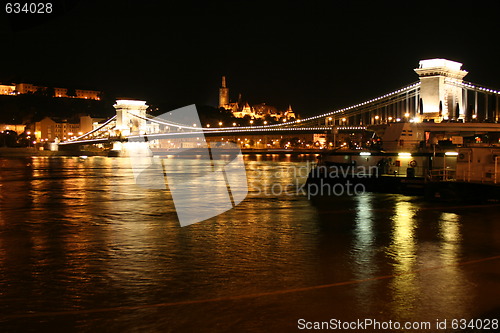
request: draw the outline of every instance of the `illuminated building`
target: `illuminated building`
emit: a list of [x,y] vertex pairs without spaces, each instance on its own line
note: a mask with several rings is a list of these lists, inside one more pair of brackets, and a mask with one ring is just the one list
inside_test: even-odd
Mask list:
[[99,91],[87,90],[75,89],[76,94],[76,98],[89,99],[98,100],[100,99],[99,94],[100,96],[100,92]]
[[89,116],[82,116],[77,120],[71,120],[46,117],[34,124],[34,128],[35,136],[38,141],[42,140],[52,142],[56,139],[63,140],[66,138],[75,137],[83,133],[90,132],[93,128],[94,119]]
[[32,84],[26,83],[20,83],[15,85],[17,93],[22,94],[26,94],[33,93],[37,92],[38,88],[38,87]]
[[[41,91],[45,91],[50,90],[49,87],[42,86],[38,86],[30,83],[19,83],[11,85],[0,85],[0,95],[9,95],[28,94],[32,94],[37,93]],[[100,100],[101,91],[89,90],[77,89],[71,90],[67,88],[53,87],[53,97],[59,97],[76,98],[83,99]]]
[[19,134],[23,133],[25,130],[26,125],[22,124],[0,124],[0,132],[7,131],[13,131]]
[[11,95],[15,94],[15,85],[0,85],[0,95]]
[[252,119],[263,119],[267,117],[272,117],[279,121],[285,120],[286,121],[294,120],[298,118],[296,113],[292,109],[291,104],[286,111],[278,111],[275,107],[267,105],[263,103],[251,106],[248,102],[243,102],[240,94],[237,102],[230,102],[229,95],[229,90],[226,84],[226,77],[222,76],[222,85],[219,91],[219,107],[231,112],[235,118],[244,118],[246,115]]

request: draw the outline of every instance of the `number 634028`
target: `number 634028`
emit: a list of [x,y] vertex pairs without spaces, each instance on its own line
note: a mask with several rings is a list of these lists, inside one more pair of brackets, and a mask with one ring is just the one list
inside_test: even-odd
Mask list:
[[5,4],[5,12],[8,14],[49,14],[53,12],[53,7],[52,3],[17,3],[19,2],[11,3],[10,2]]

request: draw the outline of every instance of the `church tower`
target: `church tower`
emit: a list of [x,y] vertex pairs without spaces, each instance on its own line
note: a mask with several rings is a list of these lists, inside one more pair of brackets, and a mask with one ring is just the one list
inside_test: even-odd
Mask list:
[[288,108],[285,112],[285,118],[288,119],[292,119],[290,118],[296,119],[296,117],[295,113],[292,108],[290,104]]
[[227,87],[226,86],[226,77],[224,76],[222,76],[222,85],[220,89],[219,90],[219,108],[222,107],[227,108],[227,107],[229,103],[229,91]]

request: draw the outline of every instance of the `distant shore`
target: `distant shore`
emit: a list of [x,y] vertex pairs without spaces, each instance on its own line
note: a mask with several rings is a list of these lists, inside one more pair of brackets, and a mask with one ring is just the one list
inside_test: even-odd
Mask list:
[[[94,151],[62,150],[58,151],[40,150],[32,147],[28,148],[16,148],[0,147],[0,157],[20,157],[43,156],[49,157],[64,156],[110,156],[110,152],[111,151]],[[243,154],[319,154],[325,151],[324,149],[248,149],[241,149]],[[195,155],[198,153],[190,149],[189,151],[169,150],[160,150],[154,151],[154,155],[174,155],[178,154],[183,155]],[[200,150],[199,153],[204,153],[204,150]],[[116,156],[119,154],[113,154],[111,156]]]
[[50,157],[55,156],[80,156],[84,155],[91,156],[107,156],[108,152],[106,151],[59,151],[41,150],[34,148],[14,148],[0,147],[0,157],[21,157],[44,156]]

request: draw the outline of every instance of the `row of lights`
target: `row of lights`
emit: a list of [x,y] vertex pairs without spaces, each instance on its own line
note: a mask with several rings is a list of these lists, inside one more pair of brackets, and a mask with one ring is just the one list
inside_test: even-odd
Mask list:
[[[115,115],[109,119],[99,127],[87,133],[83,134],[80,135],[81,132],[79,132],[80,137],[75,138],[76,140],[93,134],[95,135],[96,132],[101,130],[106,126],[112,121],[116,118],[116,115]],[[82,140],[82,142],[86,142],[90,140]]]
[[[327,116],[343,112],[363,106],[380,100],[406,91],[411,90],[420,86],[420,82],[411,85],[397,90],[392,92],[364,102],[351,106],[324,114],[290,122],[287,124],[292,124],[305,121],[313,120]],[[271,125],[269,126],[280,126],[281,124]]]
[[[255,127],[239,127],[236,129],[229,127],[225,127],[217,129],[212,130],[218,132],[223,130],[240,132],[243,131],[258,131],[264,127],[262,126],[257,126]],[[268,130],[275,131],[280,131],[293,130],[297,131],[304,130],[331,130],[333,127],[311,127],[307,128],[273,128]],[[360,126],[346,126],[342,127],[337,128],[339,129],[366,129],[366,127]],[[192,127],[188,126],[180,126],[174,125],[180,128],[192,129],[201,130],[194,123]],[[152,120],[159,123],[172,126],[171,123],[156,121],[158,120]],[[222,126],[224,124],[221,122],[219,122],[219,126]],[[238,125],[235,123],[233,123],[233,127],[236,127]],[[210,129],[210,124],[207,124],[206,127]],[[264,124],[268,123],[264,120]]]
[[500,95],[500,91],[495,90],[478,86],[471,84],[473,83],[465,82],[454,82],[453,80],[453,82],[469,88],[476,89],[481,91],[493,93],[499,95]]
[[364,130],[367,128],[363,126],[343,126],[341,127],[337,127],[338,130]]
[[[145,118],[133,113],[130,113],[134,116],[135,116],[144,120],[148,120],[156,123],[169,126],[178,127],[178,129],[187,129],[202,130],[201,128],[197,127],[196,123],[191,126],[184,125],[180,124],[174,124],[169,122],[157,120],[158,119]],[[250,127],[247,126],[243,127],[239,127],[243,129],[250,128],[261,128],[265,126],[252,126]],[[232,127],[222,127],[224,128],[215,129],[211,129],[215,131],[223,129],[229,129]],[[232,126],[235,127],[239,124],[233,121]],[[267,125],[268,121],[263,121],[263,125]],[[223,126],[223,122],[219,122],[219,127]],[[206,128],[210,129],[210,124],[206,124]],[[250,120],[250,124],[252,124],[255,122],[252,120]],[[287,121],[286,117],[283,121],[283,122],[287,122]],[[277,126],[275,125],[269,125],[272,126]]]
[[372,103],[391,96],[413,89],[419,86],[420,86],[420,82],[408,86],[384,95],[377,97],[361,103],[351,106],[338,110],[327,113],[322,115],[314,116],[310,118],[304,119],[305,120],[311,120],[320,118],[326,116],[332,115],[338,113],[343,112],[360,107],[370,103]]
[[[311,117],[300,120],[302,121],[314,120],[316,119],[335,114],[340,113],[360,107],[380,100],[406,91],[411,90],[420,86],[420,82],[411,85],[397,90],[387,94],[377,97],[361,103],[341,109],[324,114]],[[290,124],[294,123],[295,122],[290,122]]]
[[[405,158],[413,157],[412,156],[412,154],[408,152],[400,152],[399,154],[398,152],[398,157]],[[445,152],[445,156],[457,156],[460,154],[457,152]],[[371,153],[369,152],[360,152],[359,155],[362,156],[371,156]]]
[[[195,124],[193,126],[179,125],[175,125],[171,123],[154,119],[145,118],[138,115],[132,113],[132,115],[145,120],[150,120],[150,121],[169,126],[179,127],[177,128],[182,129],[186,129],[203,130]],[[249,130],[253,131],[257,131],[262,128],[267,128],[264,126],[254,126],[250,127],[247,126],[243,127],[238,127],[238,130],[231,127],[224,127],[217,129],[210,129],[218,132],[225,130],[232,131],[236,131],[236,132]],[[275,131],[294,130],[302,130],[333,129],[330,127],[312,127],[308,128],[274,128],[269,130]],[[349,127],[346,129],[362,129],[357,127]],[[218,122],[219,126],[223,126],[223,122]],[[232,123],[233,127],[237,127],[237,123]],[[210,124],[207,124],[206,127],[210,128]],[[264,121],[264,124],[267,124],[267,121]],[[269,126],[275,126],[274,124]]]

